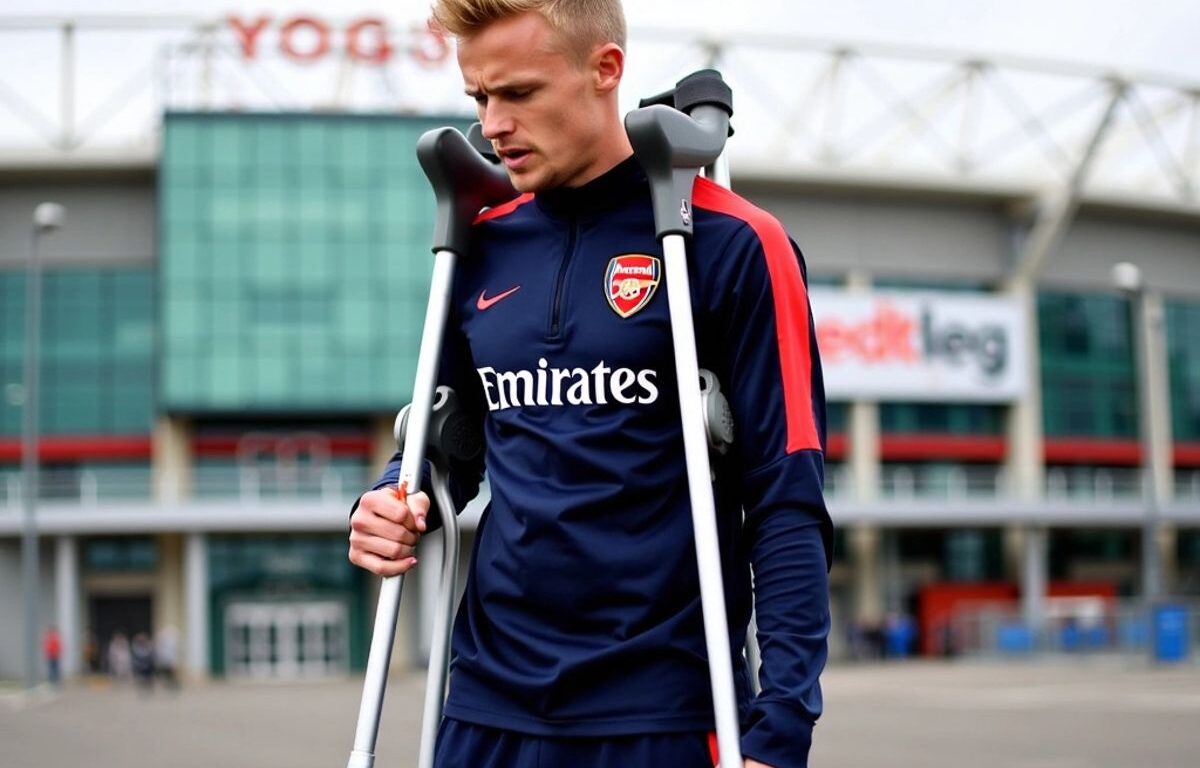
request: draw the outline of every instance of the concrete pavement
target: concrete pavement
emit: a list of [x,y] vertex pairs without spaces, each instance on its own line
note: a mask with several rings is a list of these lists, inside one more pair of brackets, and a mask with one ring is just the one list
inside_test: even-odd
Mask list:
[[[997,664],[920,662],[906,664],[832,667],[824,676],[826,715],[818,726],[811,765],[820,768],[1194,768],[1200,754],[1200,667],[1153,669],[1107,662]],[[0,768],[150,768],[252,767],[327,768],[344,766],[349,753],[361,687],[361,678],[307,683],[216,683],[188,686],[177,694],[159,690],[144,696],[130,688],[79,682],[60,692],[43,691],[30,695],[0,688]],[[403,768],[415,765],[422,676],[396,676],[389,685],[377,766]]]

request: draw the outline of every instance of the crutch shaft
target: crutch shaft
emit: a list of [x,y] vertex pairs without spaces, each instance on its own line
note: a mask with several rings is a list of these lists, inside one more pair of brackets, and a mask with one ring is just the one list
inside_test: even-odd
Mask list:
[[435,616],[430,652],[418,763],[418,768],[432,768],[438,727],[442,717],[448,673],[449,648],[456,593],[460,538],[458,520],[450,493],[448,475],[436,462],[431,471],[431,488],[442,515],[443,524],[442,565],[438,610]]
[[[450,300],[456,256],[451,250],[440,250],[436,255],[418,362],[411,409],[398,481],[411,493],[419,490],[427,436],[436,386],[437,371]],[[348,768],[372,765],[377,738],[403,585],[403,576],[383,578],[369,654],[353,750]]]
[[739,730],[715,508],[711,485],[708,441],[702,414],[701,398],[685,241],[681,235],[669,235],[663,239],[664,257],[683,435],[701,595],[704,628],[715,714],[721,768],[741,768]]

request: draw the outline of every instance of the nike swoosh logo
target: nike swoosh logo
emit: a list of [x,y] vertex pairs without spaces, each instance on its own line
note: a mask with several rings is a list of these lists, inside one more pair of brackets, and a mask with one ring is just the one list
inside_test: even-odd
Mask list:
[[487,310],[495,304],[511,295],[520,289],[521,286],[517,285],[495,296],[489,298],[485,296],[486,290],[482,291],[477,301],[477,309],[481,311]]

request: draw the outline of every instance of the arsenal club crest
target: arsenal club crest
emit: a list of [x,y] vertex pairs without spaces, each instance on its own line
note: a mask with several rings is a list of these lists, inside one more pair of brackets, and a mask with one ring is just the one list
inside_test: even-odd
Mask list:
[[626,254],[613,257],[606,270],[605,283],[606,296],[609,304],[620,317],[627,318],[644,308],[648,304],[655,293],[660,281],[661,269],[660,260],[653,256],[642,254]]

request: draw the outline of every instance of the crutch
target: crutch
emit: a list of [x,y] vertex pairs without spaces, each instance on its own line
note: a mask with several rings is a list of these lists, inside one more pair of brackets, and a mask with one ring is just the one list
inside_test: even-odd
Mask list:
[[625,119],[626,132],[650,183],[657,236],[662,241],[689,490],[692,512],[705,634],[721,768],[741,768],[740,735],[725,604],[708,443],[701,392],[689,283],[686,240],[693,234],[692,190],[696,177],[705,166],[718,166],[729,130],[732,107],[731,91],[716,70],[703,70],[681,80],[673,91],[650,99],[651,105],[630,112]]
[[[442,128],[427,132],[418,140],[417,157],[436,195],[437,211],[433,242],[435,261],[417,366],[412,401],[407,413],[398,418],[398,432],[404,432],[399,487],[410,493],[418,491],[435,404],[448,407],[452,398],[447,392],[435,392],[436,382],[457,256],[466,252],[472,222],[482,208],[502,203],[516,196],[504,170],[486,161],[455,128]],[[379,726],[403,584],[403,575],[383,579],[379,598],[354,741],[347,768],[373,768]],[[458,562],[446,550],[452,543],[456,551],[458,540],[455,515],[444,474],[434,460],[433,491],[445,524],[443,571],[453,574]],[[446,672],[445,651],[437,658],[430,658],[430,674],[440,678],[440,686],[427,685],[426,708],[435,694],[438,717],[430,718],[427,710],[422,737],[422,759],[428,750],[430,765]],[[434,624],[447,633],[451,616],[439,613]],[[434,653],[447,645],[434,640]],[[430,459],[443,458],[434,449]]]
[[[723,423],[728,405],[722,394],[718,399],[719,389],[715,377],[701,369],[701,396],[714,403],[704,408],[712,452],[723,454],[732,442],[732,425]],[[752,610],[748,627],[744,651],[749,668],[752,691],[756,694],[761,690],[759,671],[761,664],[761,654],[757,639],[756,613]],[[703,169],[706,178],[727,189],[731,189],[728,154],[724,151]],[[661,94],[640,100],[639,107],[661,104],[671,107],[676,107],[676,88]],[[726,427],[729,433],[727,437],[721,434]]]

